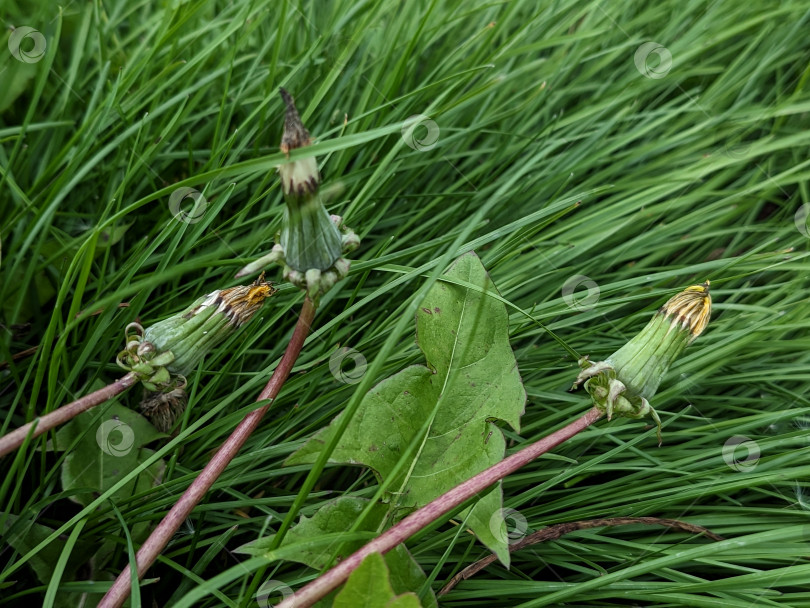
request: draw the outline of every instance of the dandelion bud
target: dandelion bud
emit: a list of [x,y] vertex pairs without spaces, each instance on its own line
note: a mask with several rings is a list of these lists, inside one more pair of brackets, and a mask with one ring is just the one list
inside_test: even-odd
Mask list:
[[[254,284],[218,290],[200,298],[188,309],[141,331],[141,336],[133,340],[131,335],[127,337],[127,349],[118,354],[118,363],[124,368],[137,373],[147,390],[164,392],[185,384],[184,376],[194,369],[199,361],[243,324],[250,320],[265,300],[275,292],[274,288],[263,280],[263,274]],[[173,381],[172,375],[181,377]]]
[[636,418],[650,414],[658,425],[660,442],[660,420],[649,402],[669,368],[685,348],[695,340],[705,329],[710,319],[712,303],[708,280],[705,284],[691,286],[671,298],[658,310],[646,326],[633,338],[604,361],[593,363],[585,357],[579,361],[582,370],[575,381],[574,388],[583,382],[595,405],[605,411],[609,420],[613,414]]
[[[348,273],[349,263],[341,256],[359,245],[359,238],[342,223],[342,217],[328,214],[323,204],[319,190],[321,181],[315,156],[297,156],[278,168],[286,205],[281,231],[276,244],[268,254],[245,267],[236,276],[244,276],[272,263],[280,263],[284,268],[284,277],[292,283],[306,290],[310,297],[315,298],[324,293]],[[303,124],[290,94],[283,89],[279,90],[286,107],[284,129],[280,148],[284,155],[311,145],[310,134]]]
[[184,375],[193,370],[199,360],[227,338],[236,329],[251,319],[266,298],[274,293],[273,287],[263,281],[253,285],[241,286],[215,291],[197,300],[188,310],[149,327],[145,330],[144,338],[160,351],[171,351],[175,359],[166,366],[171,372]]
[[[323,205],[319,193],[320,177],[315,156],[306,156],[281,165],[279,169],[286,205],[286,210],[281,235],[280,243],[285,253],[286,264],[293,270],[304,274],[311,269],[324,271],[332,267],[342,254],[341,235]],[[284,131],[280,150],[285,153],[308,146],[311,142],[309,133],[302,123],[292,98],[286,90],[280,89],[286,108]]]

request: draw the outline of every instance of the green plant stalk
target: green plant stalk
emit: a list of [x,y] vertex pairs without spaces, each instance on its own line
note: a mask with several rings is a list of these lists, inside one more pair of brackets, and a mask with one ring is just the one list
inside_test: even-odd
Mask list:
[[57,409],[22,426],[0,438],[0,458],[21,447],[29,436],[31,440],[70,420],[79,414],[92,408],[124,392],[139,381],[136,373],[130,372],[112,383],[79,399]]
[[501,461],[455,487],[416,511],[343,560],[336,566],[279,604],[277,608],[304,608],[312,605],[343,583],[368,555],[375,553],[384,554],[489,487],[585,429],[603,417],[604,413],[595,406],[573,422]]
[[316,309],[312,300],[306,298],[291,339],[277,367],[256,401],[271,400],[267,404],[249,413],[236,428],[142,545],[137,553],[137,579],[133,574],[129,565],[118,576],[99,604],[98,608],[120,608],[131,593],[132,584],[142,577],[186,519],[219,477],[257,427],[277,396],[290,373],[309,333]]

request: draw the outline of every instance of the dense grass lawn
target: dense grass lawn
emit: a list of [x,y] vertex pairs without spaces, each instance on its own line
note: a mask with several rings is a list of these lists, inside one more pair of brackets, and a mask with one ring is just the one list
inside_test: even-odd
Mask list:
[[[519,432],[499,421],[509,454],[580,415],[591,406],[585,392],[567,392],[579,369],[572,352],[603,360],[639,331],[667,298],[688,285],[710,280],[714,305],[710,326],[668,372],[653,402],[664,424],[661,448],[650,420],[603,420],[503,481],[510,540],[561,522],[610,517],[669,517],[707,528],[727,541],[641,524],[587,529],[513,552],[510,569],[496,562],[437,599],[440,606],[810,606],[810,94],[810,8],[805,1],[396,1],[106,0],[62,3],[8,0],[0,5],[5,41],[0,47],[0,415],[3,434],[124,375],[116,363],[128,323],[154,324],[211,292],[254,280],[233,278],[238,270],[270,249],[285,212],[277,172],[284,108],[277,89],[289,89],[316,143],[325,204],[362,237],[349,274],[321,299],[311,336],[268,416],[172,540],[131,600],[133,606],[270,606],[320,573],[295,559],[256,560],[235,549],[297,523],[340,495],[374,499],[380,481],[370,469],[332,462],[321,468],[284,461],[376,382],[425,359],[415,342],[413,319],[425,288],[460,254],[475,249],[507,305],[510,340],[528,397]],[[93,436],[100,423],[139,407],[140,386],[0,460],[0,606],[92,606],[254,403],[288,342],[305,295],[268,266],[278,291],[250,321],[188,374],[189,404],[170,436],[134,434],[132,451],[117,461]],[[455,514],[408,541],[407,548],[426,576],[415,590],[426,607],[454,574],[490,553]],[[344,346],[357,351],[340,373]],[[422,125],[408,135],[409,116]]]

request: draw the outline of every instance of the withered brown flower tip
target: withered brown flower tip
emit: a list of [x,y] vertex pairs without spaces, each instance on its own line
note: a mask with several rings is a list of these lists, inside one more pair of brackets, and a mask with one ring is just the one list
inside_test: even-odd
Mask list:
[[280,94],[286,107],[284,130],[280,147],[282,152],[286,154],[291,150],[309,145],[311,142],[310,134],[302,122],[296,107],[292,96],[285,89],[279,88]]

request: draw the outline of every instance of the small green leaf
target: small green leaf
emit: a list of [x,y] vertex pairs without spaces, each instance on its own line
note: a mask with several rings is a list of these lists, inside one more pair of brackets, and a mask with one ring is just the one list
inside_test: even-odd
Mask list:
[[45,309],[50,301],[56,296],[57,290],[51,278],[44,272],[37,272],[33,277],[33,285],[29,286],[30,291],[28,295],[23,296],[22,286],[26,284],[23,272],[12,272],[11,277],[7,282],[9,286],[8,294],[1,305],[6,318],[12,318],[11,315],[15,313],[14,301],[23,297],[27,299],[33,298],[39,305],[39,309],[32,306],[23,306],[14,318],[16,323],[23,323],[35,316],[34,310]]
[[[54,451],[63,451],[68,448],[76,438],[81,437],[93,439],[99,432],[99,428],[105,421],[116,420],[122,422],[131,429],[133,438],[133,446],[140,447],[148,444],[167,435],[158,431],[147,419],[131,409],[119,403],[117,399],[108,401],[104,404],[80,414],[58,429],[55,435],[53,446]],[[112,442],[123,441],[123,428],[120,435],[113,433],[107,434],[107,439]],[[103,386],[100,382],[90,387],[88,393]],[[101,410],[101,417],[97,419]]]
[[418,598],[414,593],[406,593],[391,599],[386,605],[386,608],[422,608]]
[[396,597],[389,580],[389,572],[383,557],[378,553],[373,553],[364,559],[360,565],[349,577],[344,587],[335,598],[333,608],[356,608],[360,606],[367,608],[422,608],[416,595],[410,592]]
[[[417,314],[418,344],[426,356],[427,366],[412,366],[382,381],[367,393],[331,456],[331,461],[367,465],[384,479],[389,478],[402,453],[414,439],[421,447],[414,463],[404,467],[389,487],[400,507],[420,507],[469,478],[501,460],[505,453],[505,439],[492,419],[502,419],[518,430],[526,396],[509,340],[507,312],[503,303],[485,294],[498,292],[477,256],[471,252],[458,258],[445,274],[445,281],[437,282],[424,299]],[[508,566],[509,554],[502,513],[502,493],[500,482],[461,515],[478,538]],[[322,447],[335,433],[337,417],[329,427],[320,432],[287,460],[288,465],[313,463]],[[430,424],[425,440],[419,432],[427,420]],[[478,288],[461,286],[458,282]]]
[[[3,77],[4,85],[0,90],[0,114],[8,109],[20,95],[26,91],[26,89],[33,85],[32,79],[36,73],[36,66],[34,65],[7,59],[5,63],[0,69],[4,72]],[[3,51],[7,48],[7,41],[3,41]]]
[[[23,516],[10,513],[4,513],[4,524],[1,536],[5,543],[21,555],[25,555],[54,532],[52,528],[35,522],[35,513],[28,519]],[[64,539],[57,538],[40,550],[30,558],[29,563],[40,582],[47,584],[50,580],[60,556],[64,543]],[[72,580],[77,569],[89,559],[95,549],[91,543],[79,541],[75,544],[62,574],[62,581]]]
[[[70,498],[84,507],[140,465],[153,452],[139,447],[166,435],[159,432],[141,415],[118,403],[106,405],[101,417],[95,409],[80,414],[57,432],[54,444],[55,450],[65,450],[76,440],[76,445],[65,457],[61,471],[63,490],[77,492]],[[113,495],[113,499],[122,499],[143,491],[160,483],[165,465],[164,461],[157,461]]]
[[[94,254],[98,255],[105,250],[118,243],[125,235],[129,228],[133,226],[135,222],[130,222],[130,223],[104,228],[99,235]],[[91,235],[91,232],[96,229],[94,228],[87,231],[85,235],[88,239]]]
[[[376,504],[359,531],[365,532],[364,537],[353,541],[346,541],[346,532],[357,519],[369,501],[358,497],[344,496],[327,503],[310,518],[302,516],[301,521],[286,534],[280,549],[293,545],[300,547],[294,554],[285,558],[307,565],[318,571],[328,566],[328,562],[333,553],[342,546],[339,558],[345,558],[370,540],[368,532],[375,534],[387,511],[386,505]],[[384,556],[391,573],[391,584],[396,593],[419,590],[426,581],[426,576],[404,545],[399,545]],[[274,552],[266,553],[273,541],[274,534],[237,548],[235,552],[272,557]],[[425,606],[429,608],[437,606],[435,597],[432,592],[425,599]],[[313,543],[307,546],[306,541],[321,539],[334,536],[331,543]]]

